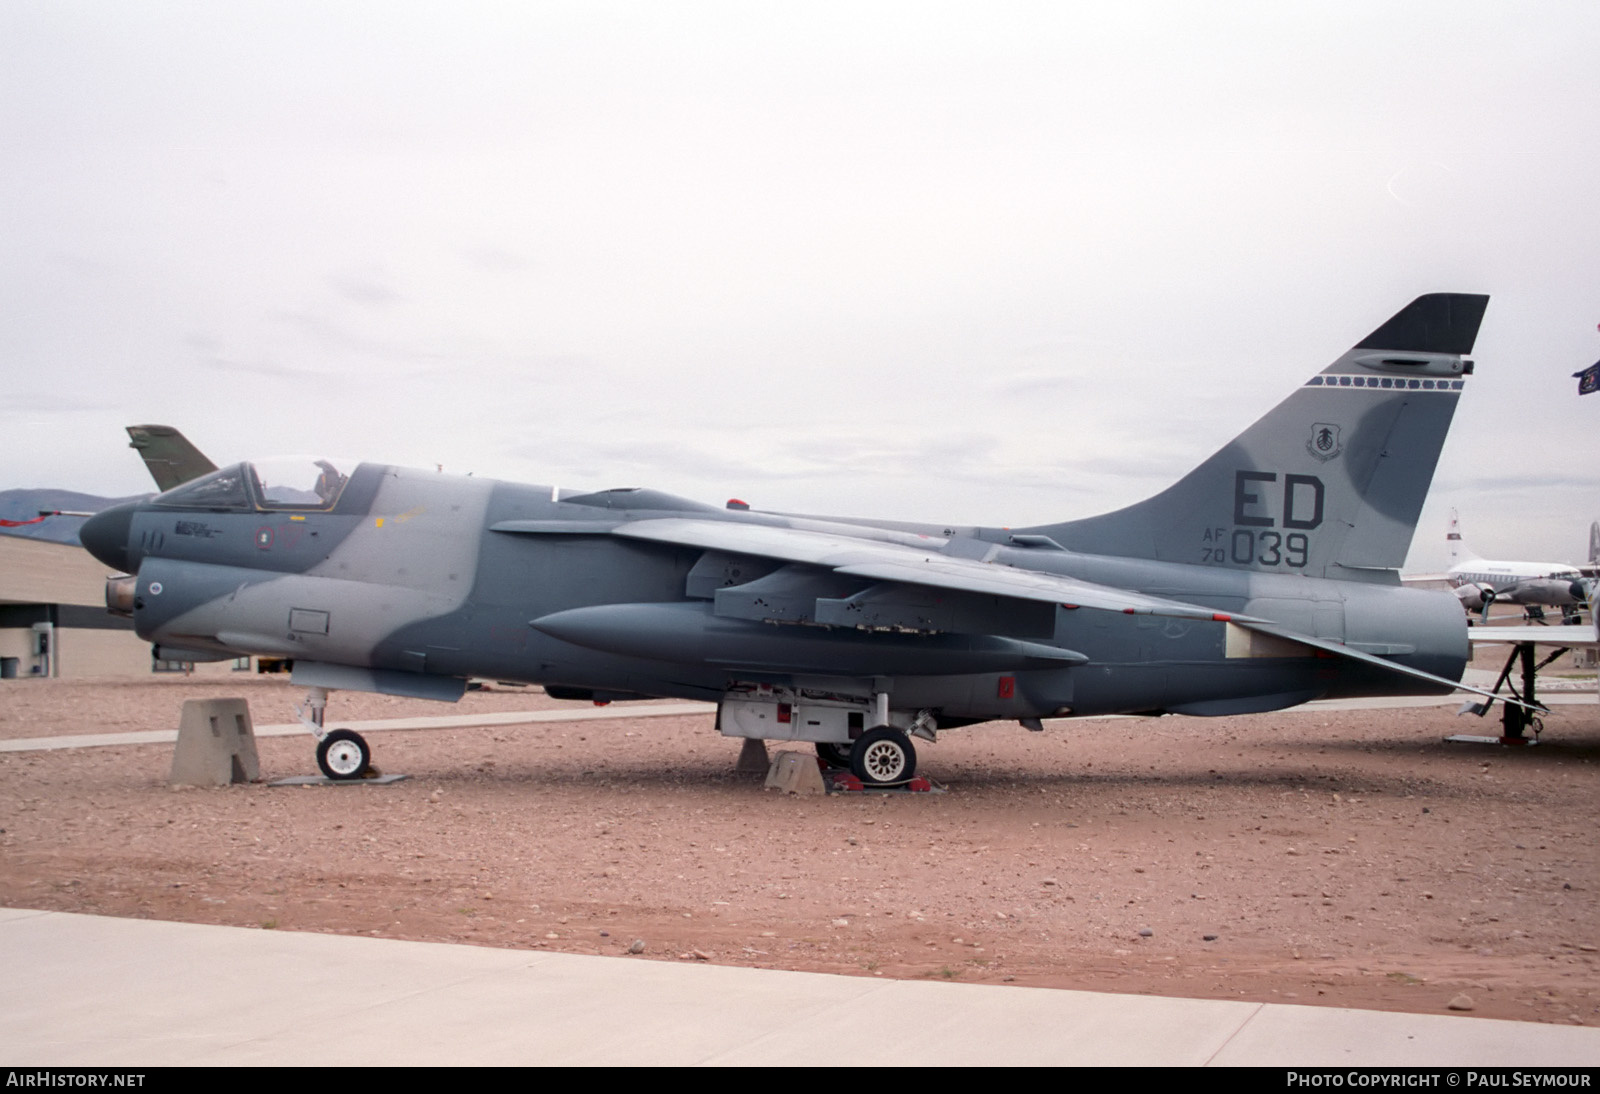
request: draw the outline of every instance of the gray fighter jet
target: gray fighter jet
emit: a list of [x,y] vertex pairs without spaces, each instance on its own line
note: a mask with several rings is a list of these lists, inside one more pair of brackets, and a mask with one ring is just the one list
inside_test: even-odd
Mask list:
[[1277,710],[1318,698],[1451,691],[1468,659],[1467,625],[1454,594],[1401,587],[1397,569],[1403,561],[1458,399],[1474,369],[1469,359],[1488,297],[1438,293],[1417,298],[1169,490],[1101,517],[1017,529],[835,520],[708,506],[645,488],[580,492],[364,463],[239,462],[93,517],[81,540],[98,560],[125,573],[108,581],[108,606],[128,615],[163,660],[223,659],[249,654],[292,660],[292,681],[310,690],[303,720],[319,738],[318,763],[331,778],[358,778],[369,768],[368,746],[354,732],[323,730],[326,693],[337,688],[454,700],[473,676],[541,684],[554,697],[595,701],[673,696],[717,702],[719,731],[733,737],[807,742],[869,784],[905,783],[918,763],[911,739],[987,720],[1014,720],[1039,731],[1042,719],[1115,713],[1229,715]]

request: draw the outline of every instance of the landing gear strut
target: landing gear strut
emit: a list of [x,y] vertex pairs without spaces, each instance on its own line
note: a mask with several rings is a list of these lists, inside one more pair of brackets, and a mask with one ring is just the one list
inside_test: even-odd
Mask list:
[[328,689],[320,687],[310,687],[307,693],[305,706],[295,708],[298,719],[318,740],[316,756],[318,766],[328,779],[336,781],[348,781],[368,777],[373,774],[370,748],[360,734],[348,729],[323,730]]

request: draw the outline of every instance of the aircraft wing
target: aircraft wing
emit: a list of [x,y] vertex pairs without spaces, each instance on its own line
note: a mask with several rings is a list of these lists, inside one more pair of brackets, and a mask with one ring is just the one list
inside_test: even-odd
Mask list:
[[856,538],[848,534],[771,525],[670,517],[576,527],[576,522],[508,521],[492,525],[493,531],[524,534],[611,534],[626,538],[762,557],[825,568],[848,576],[1105,611],[1231,623],[1447,689],[1460,689],[1492,698],[1493,693],[1411,667],[1332,641],[1308,636],[1266,620],[1047,573],[949,555],[934,548]]
[[1058,604],[1068,607],[1226,622],[1240,617],[1213,609],[1054,575],[948,555],[903,544],[863,540],[840,534],[776,526],[679,518],[661,518],[624,523],[611,529],[611,535],[758,556],[826,568],[848,576]]

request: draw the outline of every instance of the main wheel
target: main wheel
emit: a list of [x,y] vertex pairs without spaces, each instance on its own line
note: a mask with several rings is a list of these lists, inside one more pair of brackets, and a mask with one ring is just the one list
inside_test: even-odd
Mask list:
[[850,765],[852,773],[866,785],[891,785],[906,782],[914,776],[916,768],[916,753],[908,737],[901,731],[891,726],[880,726],[867,731],[855,744],[851,752]]
[[318,745],[316,753],[318,766],[329,779],[337,781],[346,781],[362,778],[370,763],[370,749],[362,736],[350,730],[339,729],[326,734]]
[[852,750],[850,742],[842,743],[817,741],[815,745],[816,754],[827,764],[832,767],[842,769],[849,769],[851,765],[850,759]]

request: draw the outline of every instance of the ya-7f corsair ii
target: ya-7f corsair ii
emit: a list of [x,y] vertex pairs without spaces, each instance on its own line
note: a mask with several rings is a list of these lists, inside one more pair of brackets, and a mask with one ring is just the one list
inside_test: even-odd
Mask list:
[[[542,685],[558,699],[677,697],[717,702],[719,731],[733,737],[809,742],[870,785],[905,782],[917,767],[913,739],[988,720],[1013,720],[1038,731],[1042,719],[1114,713],[1232,715],[1276,710],[1319,698],[1450,691],[1469,657],[1465,618],[1451,592],[1402,588],[1398,575],[1455,408],[1473,370],[1470,354],[1488,297],[1433,293],[1409,304],[1175,485],[1146,501],[1101,516],[1019,529],[823,519],[708,506],[645,488],[579,491],[332,460],[239,462],[96,515],[80,531],[96,559],[125,573],[108,581],[108,605],[129,615],[161,659],[194,660],[260,655],[292,660],[292,681],[307,688],[320,765],[331,778],[359,778],[370,762],[366,743],[349,730],[324,731],[322,710],[330,688],[455,700],[472,676]],[[165,470],[207,462],[185,444],[162,455],[176,432],[141,426],[136,437]]]

